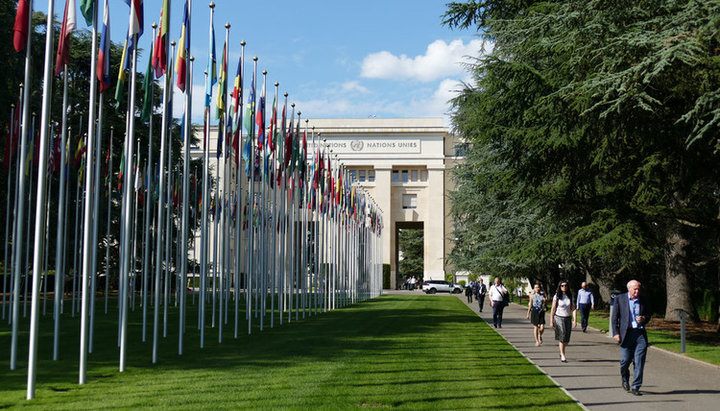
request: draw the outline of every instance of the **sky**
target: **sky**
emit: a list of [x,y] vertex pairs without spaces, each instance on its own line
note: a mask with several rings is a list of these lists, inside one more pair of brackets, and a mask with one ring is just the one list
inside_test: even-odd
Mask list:
[[[249,87],[253,67],[252,56],[258,56],[258,73],[267,70],[267,105],[272,102],[275,82],[279,82],[279,95],[288,92],[288,103],[295,103],[305,118],[342,118],[443,117],[448,124],[449,100],[469,77],[464,64],[482,53],[483,44],[474,31],[452,30],[441,25],[446,2],[435,0],[367,0],[359,1],[313,0],[298,1],[282,0],[249,1],[243,0],[217,0],[214,15],[217,60],[218,68],[225,38],[225,22],[230,23],[228,77],[234,78],[240,54],[240,41],[246,41],[245,54],[246,91]],[[210,15],[209,2],[196,0],[192,4],[191,53],[195,58],[193,82],[193,122],[201,123],[205,92],[204,73],[208,59]],[[122,0],[109,0],[112,42],[121,43],[127,30],[129,18],[129,6]],[[162,0],[144,0],[144,33],[139,41],[140,47],[149,50],[152,34],[151,23],[159,22]],[[170,0],[170,40],[179,39],[184,1]],[[55,14],[61,19],[66,2],[59,0],[55,2]],[[77,0],[78,29],[88,29],[79,11],[80,0]],[[144,71],[148,57],[146,52],[139,57],[138,71]],[[47,1],[35,0],[35,9],[47,11]],[[176,103],[174,117],[180,117],[183,107]],[[97,18],[102,21],[102,0]],[[262,75],[258,74],[258,90],[262,82]],[[176,98],[181,93],[175,88]]]

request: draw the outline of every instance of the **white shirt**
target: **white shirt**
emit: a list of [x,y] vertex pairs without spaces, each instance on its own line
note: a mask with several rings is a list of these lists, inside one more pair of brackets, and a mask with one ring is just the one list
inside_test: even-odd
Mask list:
[[558,299],[556,294],[553,298],[553,302],[557,301],[555,315],[562,317],[567,317],[571,316],[571,302],[570,298],[564,295],[562,299]]
[[489,295],[491,300],[498,302],[503,300],[503,293],[508,291],[507,290],[502,284],[498,286],[497,286],[493,284],[490,288],[489,291]]

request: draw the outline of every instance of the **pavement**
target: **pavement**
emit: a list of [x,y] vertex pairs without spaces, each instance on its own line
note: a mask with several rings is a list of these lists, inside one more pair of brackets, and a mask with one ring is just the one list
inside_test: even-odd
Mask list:
[[[651,346],[647,354],[641,396],[636,396],[622,390],[619,369],[620,350],[618,344],[604,332],[588,327],[584,334],[579,327],[573,330],[570,342],[566,350],[567,363],[560,362],[558,345],[554,338],[554,329],[547,328],[543,336],[543,345],[535,346],[532,324],[525,318],[527,307],[512,303],[504,311],[502,327],[495,330],[567,393],[586,408],[592,410],[624,410],[630,407],[635,409],[670,410],[705,410],[720,409],[720,367],[661,349]],[[465,296],[458,297],[492,327],[492,311],[486,298],[484,310],[480,312],[476,300],[469,304]],[[549,325],[549,312],[545,319]]]
[[[643,385],[641,389],[642,396],[636,396],[622,390],[619,370],[620,348],[605,332],[589,327],[584,334],[579,327],[574,329],[566,351],[567,363],[560,362],[558,345],[554,338],[554,331],[548,327],[545,332],[542,346],[535,346],[532,324],[525,318],[527,307],[512,303],[504,311],[502,328],[494,329],[530,361],[580,404],[590,410],[625,410],[629,408],[646,410],[720,410],[720,367],[652,346],[652,340],[646,359]],[[484,310],[480,313],[477,302],[467,303],[465,295],[457,295],[450,298],[459,298],[492,327],[492,311],[486,298]],[[418,294],[422,291],[405,291],[397,293]],[[446,295],[437,294],[432,297],[447,298]],[[549,325],[549,313],[545,318]]]

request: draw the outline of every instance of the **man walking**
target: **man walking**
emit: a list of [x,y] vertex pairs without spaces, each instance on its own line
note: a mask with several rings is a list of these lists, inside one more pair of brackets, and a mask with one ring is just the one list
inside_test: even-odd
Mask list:
[[483,279],[479,278],[477,284],[476,282],[477,286],[478,293],[476,298],[478,302],[479,308],[479,312],[482,312],[483,310],[484,303],[485,297],[487,293],[487,288],[483,283]]
[[585,332],[588,325],[589,314],[591,309],[594,310],[594,298],[592,292],[587,289],[587,283],[582,281],[581,288],[577,294],[576,308],[580,311],[581,317],[581,327],[583,332]]
[[493,310],[493,324],[495,328],[502,328],[502,321],[503,313],[505,305],[505,297],[508,293],[508,291],[504,285],[503,286],[499,277],[495,277],[494,283],[490,288],[489,293],[490,299],[490,303]]
[[[640,283],[634,279],[627,283],[627,292],[617,296],[614,303],[615,307],[611,320],[613,339],[620,344],[621,353],[620,368],[623,389],[637,396],[642,395],[640,390],[643,380],[643,373],[648,343],[645,325],[650,321],[651,311],[644,297],[640,296]],[[632,361],[634,365],[634,378],[631,386],[629,380],[629,366]]]

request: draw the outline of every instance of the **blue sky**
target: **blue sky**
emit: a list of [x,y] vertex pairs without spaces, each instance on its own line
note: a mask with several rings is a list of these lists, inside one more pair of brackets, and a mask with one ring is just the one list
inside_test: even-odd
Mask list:
[[[445,10],[445,1],[427,0],[381,0],[345,1],[318,0],[294,1],[259,1],[217,0],[215,10],[216,50],[219,64],[225,37],[224,23],[231,23],[229,77],[234,77],[242,39],[247,42],[245,50],[246,90],[252,70],[252,56],[258,56],[258,71],[268,70],[268,105],[272,102],[273,82],[280,82],[279,93],[289,92],[289,102],[294,102],[306,118],[343,117],[447,117],[449,106],[447,102],[460,81],[468,78],[462,63],[468,61],[467,57],[479,55],[482,44],[472,31],[452,31],[441,25],[441,17]],[[194,0],[192,4],[192,53],[195,57],[193,89],[194,122],[201,122],[204,91],[203,71],[207,65],[210,10],[207,1]],[[123,0],[110,0],[112,41],[122,42],[128,26],[129,9]],[[140,40],[140,47],[148,49],[152,35],[151,23],[159,20],[162,0],[145,0],[144,4],[145,18],[145,33]],[[184,1],[171,0],[170,39],[178,41]],[[54,12],[61,18],[65,2],[57,0]],[[47,1],[35,0],[35,8],[44,11],[47,7]],[[142,55],[138,64],[142,72],[147,61],[147,55]],[[87,28],[78,10],[78,29]],[[179,116],[182,108],[177,105],[175,115]]]

